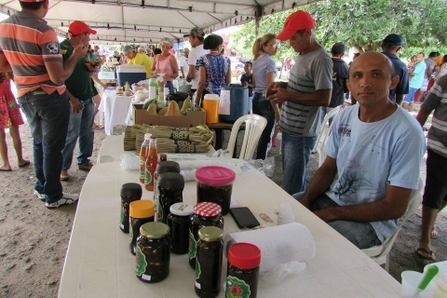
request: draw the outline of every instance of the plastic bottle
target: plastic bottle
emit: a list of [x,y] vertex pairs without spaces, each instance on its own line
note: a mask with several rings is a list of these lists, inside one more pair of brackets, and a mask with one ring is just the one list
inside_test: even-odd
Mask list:
[[139,179],[141,183],[144,183],[145,179],[145,170],[146,160],[148,155],[149,149],[149,143],[151,135],[150,133],[146,133],[144,136],[144,140],[141,146],[140,151],[140,166]]
[[158,83],[156,78],[154,77],[149,79],[149,99],[157,99]]
[[288,203],[281,203],[280,207],[277,211],[277,225],[287,224],[295,221],[295,215],[292,210],[291,205]]
[[166,106],[164,98],[163,88],[161,87],[159,87],[158,90],[158,96],[157,103],[158,107],[162,107]]
[[145,185],[145,189],[149,191],[153,191],[154,187],[154,173],[156,169],[158,163],[157,146],[157,140],[156,136],[152,135],[151,135],[150,139],[149,148],[149,152],[145,165],[146,169],[145,170],[145,179],[144,183]]

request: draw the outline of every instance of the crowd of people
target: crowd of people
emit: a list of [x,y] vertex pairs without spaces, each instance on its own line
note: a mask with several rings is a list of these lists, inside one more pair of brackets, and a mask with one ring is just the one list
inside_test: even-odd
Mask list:
[[[417,255],[434,261],[431,243],[437,214],[447,203],[447,170],[446,115],[447,79],[446,58],[431,52],[426,59],[424,53],[418,53],[407,67],[397,55],[406,40],[398,34],[390,34],[382,40],[382,53],[373,51],[359,54],[348,67],[342,59],[347,47],[340,41],[334,44],[329,55],[316,39],[314,17],[299,9],[288,17],[281,32],[266,34],[256,40],[253,46],[253,60],[245,63],[245,73],[240,82],[249,88],[249,111],[267,118],[267,125],[258,143],[256,158],[265,159],[277,127],[282,131],[281,149],[283,169],[282,188],[359,248],[366,248],[383,243],[396,230],[399,218],[405,213],[412,193],[418,186],[423,157],[428,146],[427,176],[423,198],[422,229]],[[67,39],[59,43],[55,32],[43,19],[50,8],[47,0],[20,0],[22,11],[0,23],[0,72],[9,74],[0,77],[0,150],[3,161],[0,171],[12,170],[7,155],[4,129],[9,128],[20,168],[30,164],[22,155],[18,126],[24,124],[13,96],[7,91],[12,72],[18,91],[17,101],[28,121],[33,138],[34,167],[37,181],[34,186],[34,195],[44,201],[49,209],[76,202],[79,196],[64,193],[60,181],[68,180],[75,144],[80,148],[76,163],[80,170],[90,171],[94,133],[92,129],[95,112],[94,68],[88,57],[90,36],[97,33],[84,22],[75,21],[70,24]],[[162,76],[163,85],[173,89],[172,81],[182,75],[197,95],[196,103],[199,107],[205,94],[217,94],[231,82],[231,60],[223,54],[223,38],[215,34],[206,35],[200,28],[192,28],[186,36],[193,49],[183,50],[184,56],[178,62],[173,53],[171,39],[161,39],[161,48],[158,54],[131,46],[124,46],[123,56],[115,52],[114,58],[124,63],[144,65],[147,77]],[[341,110],[335,118],[325,149],[327,156],[308,187],[306,183],[306,168],[324,117],[332,108],[342,105],[348,91],[353,104]],[[287,82],[275,82],[277,69],[273,60],[281,41],[287,41],[297,54]],[[424,101],[416,117],[409,113],[420,89],[424,94]],[[433,124],[428,133],[428,145],[421,127],[434,109]],[[25,36],[34,43],[24,47],[19,36]]]

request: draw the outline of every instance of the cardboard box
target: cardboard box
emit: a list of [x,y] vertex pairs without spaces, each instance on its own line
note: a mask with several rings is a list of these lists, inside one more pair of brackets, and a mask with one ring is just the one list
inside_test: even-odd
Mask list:
[[202,124],[206,123],[206,111],[191,111],[186,114],[188,115],[176,116],[167,116],[149,115],[146,110],[142,108],[142,104],[134,104],[132,113],[133,119],[134,124],[162,125],[166,126],[181,127],[193,127]]

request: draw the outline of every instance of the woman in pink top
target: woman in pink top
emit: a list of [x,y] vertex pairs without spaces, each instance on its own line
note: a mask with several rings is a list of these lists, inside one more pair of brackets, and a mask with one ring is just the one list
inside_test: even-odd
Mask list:
[[154,75],[164,74],[163,77],[164,81],[159,85],[163,84],[162,88],[163,87],[168,87],[172,93],[173,89],[173,81],[178,75],[178,67],[177,62],[174,56],[169,52],[172,48],[172,42],[169,38],[165,38],[161,40],[161,47],[162,53],[155,56],[155,62],[152,67],[152,71]]

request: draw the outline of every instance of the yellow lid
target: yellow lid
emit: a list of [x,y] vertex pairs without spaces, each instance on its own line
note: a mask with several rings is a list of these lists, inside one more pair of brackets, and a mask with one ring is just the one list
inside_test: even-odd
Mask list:
[[143,224],[140,228],[140,234],[145,237],[151,239],[158,239],[164,237],[169,234],[170,230],[169,226],[161,222],[150,222]]
[[154,205],[153,201],[147,200],[138,200],[131,202],[130,205],[129,213],[132,218],[146,218],[154,216]]

